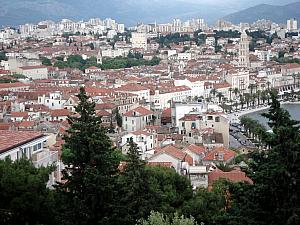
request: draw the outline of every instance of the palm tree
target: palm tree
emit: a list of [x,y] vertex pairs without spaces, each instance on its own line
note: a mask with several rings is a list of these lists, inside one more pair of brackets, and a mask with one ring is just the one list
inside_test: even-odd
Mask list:
[[250,84],[248,88],[250,89],[250,95],[252,95],[253,94],[253,90],[255,86],[254,84]]
[[245,99],[243,95],[241,93],[240,96],[240,100],[241,108],[242,110],[245,103]]
[[271,83],[270,81],[267,81],[266,85],[267,83],[267,87],[268,91],[270,91],[270,87]]
[[293,80],[293,84],[295,88],[296,82],[297,74],[295,73],[292,74]]
[[258,90],[256,94],[257,96],[257,100],[259,106],[260,104],[261,90]]
[[210,95],[213,95],[213,98],[215,98],[217,92],[216,89],[213,88],[212,90],[211,88]]
[[254,95],[253,93],[251,97],[252,101],[252,106],[256,105],[255,104],[256,98],[257,98],[257,94],[255,92]]
[[232,95],[231,97],[232,92],[232,88],[230,86],[229,91],[230,96],[229,97],[229,101],[231,101],[231,99]]
[[263,102],[264,105],[265,103],[265,102],[267,99],[267,90],[266,92],[265,90],[261,92],[261,99]]
[[246,104],[247,104],[247,108],[249,108],[249,105],[251,97],[249,93],[245,93],[244,95]]
[[235,98],[237,98],[237,96],[239,93],[239,89],[237,88],[236,87],[233,91],[235,95]]
[[219,100],[219,103],[221,103],[222,97],[224,97],[222,93],[220,91],[219,93],[218,91],[217,96]]

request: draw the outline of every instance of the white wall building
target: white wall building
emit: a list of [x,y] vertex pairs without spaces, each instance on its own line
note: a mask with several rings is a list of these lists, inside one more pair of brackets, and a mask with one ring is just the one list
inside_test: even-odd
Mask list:
[[66,102],[66,100],[62,98],[62,96],[61,92],[58,91],[58,92],[49,93],[49,95],[43,95],[38,97],[38,104],[42,104],[48,107],[53,110],[54,109],[63,109]]
[[37,79],[47,79],[48,77],[48,68],[45,66],[24,66],[19,68],[21,74],[25,76],[34,80]]
[[147,151],[151,150],[155,147],[155,139],[154,134],[148,133],[147,131],[139,130],[138,131],[132,132],[123,136],[121,140],[121,146],[123,146],[125,145],[132,139],[135,144],[137,144],[137,146],[141,154],[143,154]]
[[133,31],[131,40],[132,46],[132,48],[141,48],[145,50],[147,50],[147,35],[146,33],[142,33],[134,32]]
[[292,18],[288,20],[287,21],[287,30],[290,31],[296,31],[298,29],[297,20],[298,19]]
[[129,132],[135,131],[142,130],[148,125],[152,125],[151,124],[153,117],[153,112],[147,109],[140,106],[123,114],[123,123],[122,125],[124,130],[128,131]]

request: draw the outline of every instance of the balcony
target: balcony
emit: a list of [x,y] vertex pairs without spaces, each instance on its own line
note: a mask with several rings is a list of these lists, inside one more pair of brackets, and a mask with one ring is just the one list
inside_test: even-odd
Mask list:
[[58,159],[58,152],[56,151],[50,151],[47,149],[42,150],[44,151],[38,152],[33,154],[31,159],[35,167],[46,167],[57,163]]

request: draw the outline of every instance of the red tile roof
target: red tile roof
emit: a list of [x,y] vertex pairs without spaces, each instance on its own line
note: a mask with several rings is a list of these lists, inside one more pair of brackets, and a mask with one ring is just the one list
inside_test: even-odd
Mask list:
[[23,121],[17,125],[17,127],[22,128],[29,128],[34,127],[35,123],[34,121]]
[[43,134],[39,132],[23,131],[6,131],[0,130],[0,153],[2,153],[9,150],[17,147],[24,144],[44,136]]
[[168,109],[163,110],[162,115],[162,117],[171,117],[171,108],[166,108]]
[[243,172],[239,169],[237,169],[237,168],[229,172],[224,172],[218,168],[208,174],[208,184],[210,189],[211,187],[215,181],[216,181],[223,178],[233,182],[246,182],[250,184],[253,184],[253,182],[250,178],[246,176],[245,172]]
[[143,116],[152,115],[153,113],[152,111],[140,106],[136,108],[125,113],[124,116],[130,117]]
[[195,121],[200,118],[200,115],[196,114],[184,114],[186,115],[178,120],[183,121]]
[[119,88],[118,87],[118,91],[139,91],[148,90],[148,88],[146,88],[138,84],[129,83],[129,84],[124,85]]
[[9,130],[11,126],[9,123],[0,123],[0,130]]
[[56,110],[52,110],[50,113],[50,114],[52,117],[56,117],[69,116],[70,114],[69,110],[65,109],[54,109]]
[[20,67],[20,69],[25,70],[40,69],[44,69],[48,67],[41,65],[37,66],[28,66]]
[[177,148],[172,145],[168,145],[163,148],[159,149],[156,154],[160,154],[164,153],[169,155],[173,157],[182,161],[187,162],[191,165],[193,164],[193,160],[192,157],[187,154],[181,150]]
[[196,154],[201,154],[206,152],[206,150],[204,146],[198,146],[194,144],[192,144],[187,147],[186,148],[186,149],[191,151],[192,152]]
[[28,112],[11,112],[11,117],[21,117],[25,118],[28,117]]
[[132,134],[137,135],[143,135],[147,136],[152,135],[146,131],[140,130],[132,132],[131,131]]
[[27,87],[31,86],[29,84],[25,84],[20,82],[15,82],[17,83],[1,83],[0,85],[0,89],[14,88],[19,87]]
[[233,158],[236,154],[235,152],[224,147],[217,147],[208,153],[209,154],[202,159],[205,161],[214,161],[225,162]]
[[111,114],[111,113],[108,112],[104,110],[101,110],[97,112],[97,116],[107,117],[112,115]]

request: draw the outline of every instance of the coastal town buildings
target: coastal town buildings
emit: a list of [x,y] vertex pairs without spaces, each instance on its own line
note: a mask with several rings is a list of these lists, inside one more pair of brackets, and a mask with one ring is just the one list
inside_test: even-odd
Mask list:
[[[208,26],[203,19],[192,19],[185,21],[177,18],[168,23],[139,24],[132,28],[128,28],[112,19],[91,18],[87,21],[76,21],[65,19],[58,22],[50,21],[42,21],[36,24],[25,24],[15,28],[5,28],[0,31],[0,158],[9,156],[14,160],[24,155],[31,159],[36,166],[42,166],[54,162],[59,170],[62,145],[62,139],[69,127],[68,119],[71,115],[77,117],[76,108],[79,104],[77,96],[79,87],[83,86],[95,105],[95,114],[101,118],[102,123],[114,146],[127,155],[130,140],[136,144],[142,158],[150,165],[162,165],[173,169],[178,173],[189,178],[194,188],[198,187],[211,188],[212,182],[220,178],[251,183],[236,163],[237,151],[231,149],[249,148],[254,151],[253,137],[246,139],[244,134],[234,137],[232,125],[238,121],[239,112],[243,110],[256,110],[270,101],[269,91],[276,89],[281,100],[296,100],[299,92],[300,70],[299,62],[300,52],[299,34],[295,36],[297,32],[297,21],[291,18],[287,23],[287,29],[269,20],[260,20],[252,24],[242,24],[236,25],[223,20],[218,21],[216,26]],[[222,172],[216,167],[224,164],[236,169],[231,172]],[[52,180],[59,179],[59,171]]]

